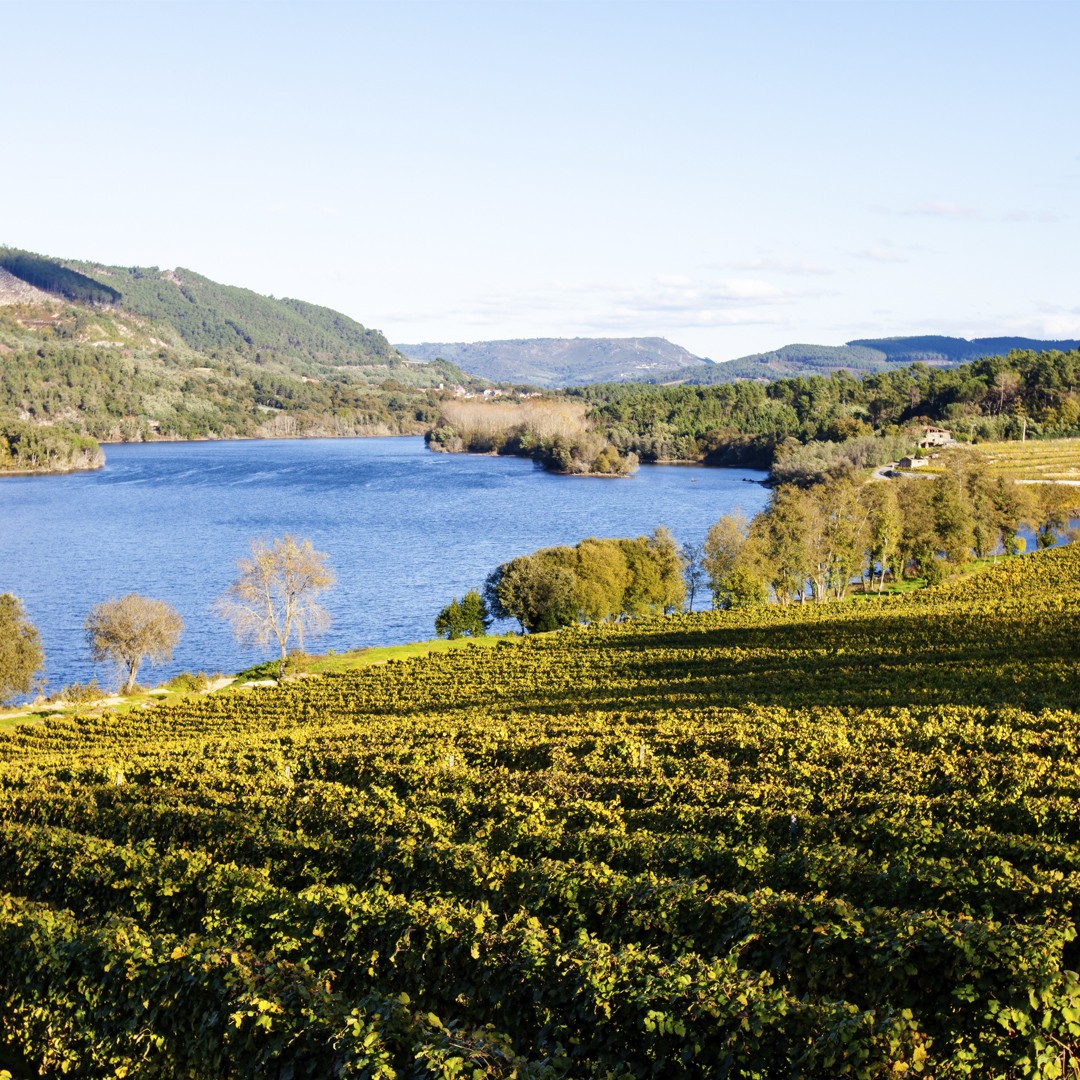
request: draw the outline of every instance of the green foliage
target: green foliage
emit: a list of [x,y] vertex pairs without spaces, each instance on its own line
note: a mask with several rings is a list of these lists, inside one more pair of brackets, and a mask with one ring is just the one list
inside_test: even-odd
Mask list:
[[454,599],[435,618],[435,630],[438,637],[453,640],[466,636],[475,637],[485,636],[492,620],[486,603],[477,590],[471,590],[460,600]]
[[395,353],[382,335],[328,309],[293,300],[280,300],[217,284],[196,274],[59,262],[32,257],[57,270],[50,289],[66,296],[56,283],[64,273],[119,293],[105,308],[76,295],[68,305],[16,305],[0,309],[0,346],[5,350],[0,372],[0,469],[30,468],[35,471],[79,467],[99,453],[93,444],[73,444],[76,434],[109,441],[213,437],[392,434],[421,434],[433,424],[448,383],[473,384],[451,364],[414,365]]
[[681,607],[686,595],[682,577],[683,559],[670,533],[662,525],[651,536],[632,539],[585,539],[574,547],[545,548],[531,555],[519,557],[495,569],[485,582],[485,597],[489,611],[497,617],[516,619],[524,632],[537,633],[570,626],[582,620],[590,622],[674,611]]
[[931,367],[918,362],[856,377],[841,369],[818,375],[706,385],[650,386],[635,384],[591,386],[567,392],[589,404],[591,418],[619,451],[636,453],[642,461],[695,460],[713,464],[769,466],[776,460],[778,480],[804,483],[897,458],[898,447],[909,448],[914,439],[902,431],[927,423],[944,424],[965,440],[1080,435],[1080,350],[1067,341],[1070,351],[1024,349],[972,361],[955,368]]
[[90,304],[113,304],[120,300],[120,293],[114,288],[75,271],[54,260],[11,248],[0,248],[0,267],[23,281],[44,291],[60,295],[70,300]]
[[983,458],[967,449],[942,453],[937,471],[905,480],[859,482],[849,475],[834,476],[806,489],[788,485],[775,488],[768,507],[747,524],[740,516],[729,515],[713,525],[706,540],[704,565],[709,574],[715,608],[764,601],[767,585],[778,602],[842,599],[855,579],[881,594],[887,573],[898,583],[909,570],[929,584],[937,584],[973,558],[987,558],[999,549],[1012,556],[1025,549],[1018,530],[1026,524],[1056,537],[1055,529],[1080,509],[1075,490],[1040,485],[1048,490],[1039,493],[991,475]]
[[174,706],[25,726],[0,737],[0,1022],[3,1038],[43,1075],[217,1078],[227,1076],[739,1077],[1075,1076],[1080,1055],[1080,987],[1075,976],[1080,860],[1075,802],[1080,548],[1010,559],[974,578],[870,604],[755,608],[595,625],[484,649],[463,649],[235,695],[192,696]]
[[96,468],[104,464],[104,455],[94,439],[61,427],[44,427],[21,421],[6,419],[0,416],[0,472],[57,472]]
[[16,695],[24,695],[30,692],[44,663],[44,656],[38,632],[27,616],[19,599],[10,593],[0,594],[0,705]]
[[184,672],[175,676],[165,684],[165,689],[176,692],[203,692],[209,685],[209,680],[205,673],[201,672],[195,674]]
[[94,703],[105,697],[106,693],[99,684],[95,677],[85,683],[74,682],[63,687],[54,697],[57,700],[79,705]]

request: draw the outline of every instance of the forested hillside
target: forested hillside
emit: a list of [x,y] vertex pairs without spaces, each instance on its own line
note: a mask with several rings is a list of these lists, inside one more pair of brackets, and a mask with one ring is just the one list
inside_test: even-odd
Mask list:
[[[75,466],[82,435],[110,441],[169,438],[422,433],[430,427],[446,387],[474,383],[452,364],[412,364],[390,347],[383,336],[334,311],[297,300],[279,300],[217,283],[189,271],[109,267],[0,249],[0,374],[0,434],[9,446],[0,468],[58,469]],[[47,464],[24,453],[29,429],[48,429],[50,446],[67,445],[69,452],[53,454]]]
[[666,377],[664,381],[681,382],[705,385],[745,379],[773,380],[803,376],[824,375],[841,370],[856,375],[890,370],[895,367],[919,362],[934,366],[954,366],[1015,351],[1066,351],[1080,348],[1080,340],[1039,340],[1020,337],[1001,337],[970,340],[936,335],[877,339],[856,339],[842,346],[825,346],[809,344],[794,344],[716,364],[691,365]]
[[[633,384],[586,387],[567,391],[587,403],[598,428],[620,452],[637,454],[642,461],[693,460],[719,464],[749,463],[764,466],[806,444],[828,443],[853,445],[850,440],[871,438],[859,451],[858,465],[880,464],[890,458],[874,454],[874,437],[891,436],[926,423],[942,424],[963,440],[1080,435],[1080,350],[1043,352],[1019,351],[946,369],[920,363],[856,377],[843,370],[824,376],[788,378],[769,383],[744,381],[711,386],[682,385],[657,387]],[[894,445],[878,438],[880,454],[894,453]]]
[[1078,736],[1080,688],[1080,547],[1005,560],[998,568],[915,594],[844,604],[773,606],[597,625],[232,695],[193,697],[174,707],[29,725],[0,738],[0,1045],[27,1074],[162,1078],[283,1077],[784,1077],[1074,1077],[1080,1064]]

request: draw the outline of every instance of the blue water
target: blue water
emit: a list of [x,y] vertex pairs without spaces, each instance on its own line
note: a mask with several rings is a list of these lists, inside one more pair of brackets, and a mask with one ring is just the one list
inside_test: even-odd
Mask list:
[[320,652],[432,638],[434,616],[452,598],[481,585],[488,573],[504,560],[548,546],[574,543],[587,536],[637,536],[665,524],[680,542],[702,540],[710,524],[737,506],[750,518],[768,501],[761,471],[670,466],[643,466],[633,478],[616,480],[553,476],[521,459],[432,454],[419,438],[135,444],[107,447],[104,470],[63,476],[0,479],[0,591],[18,595],[42,637],[49,689],[94,677],[113,686],[115,673],[90,663],[82,628],[88,609],[98,601],[134,592],[166,600],[180,612],[187,626],[171,663],[140,672],[140,682],[150,686],[180,671],[235,672],[273,654],[239,645],[209,605],[227,588],[251,538],[271,539],[289,532],[327,553],[339,583],[324,599],[333,621],[330,631],[308,647]]

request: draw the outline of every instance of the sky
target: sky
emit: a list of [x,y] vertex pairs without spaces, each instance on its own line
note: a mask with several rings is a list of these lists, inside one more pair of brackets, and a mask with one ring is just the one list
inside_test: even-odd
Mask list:
[[220,282],[333,307],[403,343],[579,336],[663,336],[700,356],[724,360],[794,343],[841,344],[854,338],[930,333],[964,336],[1080,337],[1080,89],[1074,72],[1080,2],[996,2],[579,2],[151,2],[0,0],[6,149],[0,168],[0,244],[107,264],[189,268]]

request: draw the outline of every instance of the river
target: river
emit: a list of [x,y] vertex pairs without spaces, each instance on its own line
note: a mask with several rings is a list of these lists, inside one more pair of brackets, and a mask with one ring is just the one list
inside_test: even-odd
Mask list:
[[315,652],[430,639],[435,615],[450,599],[480,585],[497,564],[541,547],[574,543],[587,536],[637,536],[665,524],[680,542],[702,540],[711,522],[738,506],[750,518],[769,498],[762,471],[675,466],[644,466],[631,478],[614,480],[551,475],[524,459],[430,453],[419,438],[305,440],[130,444],[106,447],[106,466],[98,472],[0,479],[0,591],[17,595],[42,636],[49,690],[97,676],[104,685],[115,685],[115,672],[91,664],[82,629],[87,612],[98,601],[134,592],[166,600],[182,614],[186,629],[171,663],[140,671],[140,682],[151,686],[180,671],[235,672],[273,654],[239,645],[209,607],[229,584],[251,538],[306,537],[327,556],[339,582],[324,598],[333,621],[330,631],[309,647]]

